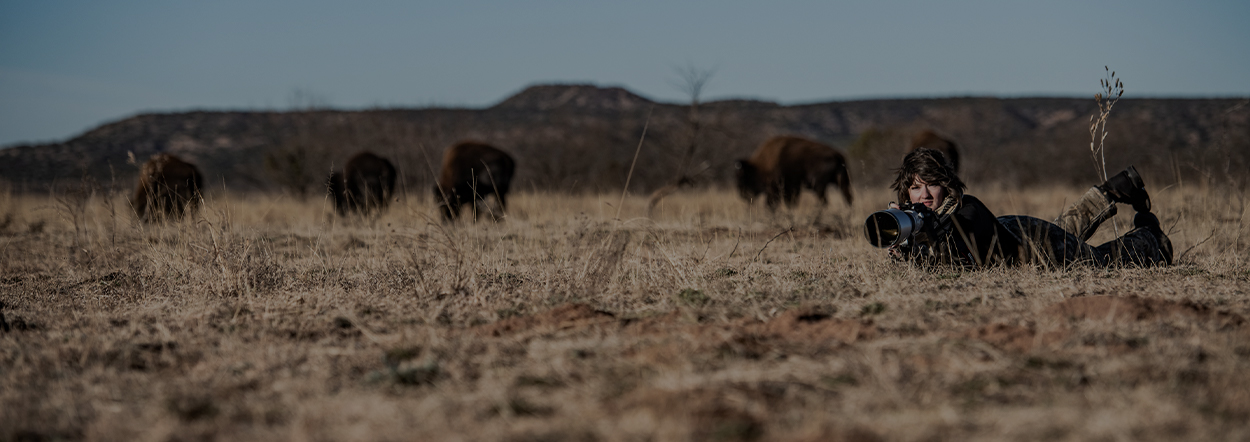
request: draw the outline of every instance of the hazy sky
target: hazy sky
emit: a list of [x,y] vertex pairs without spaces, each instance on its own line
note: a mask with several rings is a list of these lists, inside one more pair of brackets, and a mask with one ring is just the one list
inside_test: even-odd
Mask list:
[[535,83],[572,82],[622,86],[651,99],[683,101],[676,68],[688,66],[713,71],[704,98],[749,97],[791,103],[874,97],[936,97],[958,95],[1093,97],[1106,64],[1119,73],[1130,97],[1250,96],[1250,1],[768,1],[390,1],[112,1],[0,0],[0,145],[65,140],[95,126],[143,112],[201,109],[283,109],[310,101],[338,108],[453,106],[484,107]]

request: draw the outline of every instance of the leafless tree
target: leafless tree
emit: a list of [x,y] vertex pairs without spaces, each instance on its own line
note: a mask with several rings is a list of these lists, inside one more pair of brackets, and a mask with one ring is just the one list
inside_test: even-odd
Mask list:
[[698,172],[690,173],[691,163],[699,149],[704,123],[700,111],[701,98],[705,88],[715,73],[715,68],[700,68],[692,64],[688,64],[684,66],[673,68],[678,78],[671,81],[672,85],[683,92],[690,99],[684,123],[685,128],[684,149],[675,174],[675,179],[667,185],[653,192],[649,199],[648,212],[652,209],[665,197],[680,188],[694,183],[694,179]]

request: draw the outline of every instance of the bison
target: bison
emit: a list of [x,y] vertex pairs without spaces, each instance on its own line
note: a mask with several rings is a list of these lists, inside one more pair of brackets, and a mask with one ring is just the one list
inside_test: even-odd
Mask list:
[[[484,201],[486,196],[494,194],[501,210],[506,210],[506,198],[515,169],[515,163],[510,155],[492,146],[480,142],[466,141],[452,146],[445,151],[439,178],[433,191],[445,219],[449,221],[457,219],[462,205],[469,204],[476,206],[477,202]],[[476,221],[477,214],[476,209],[474,215]]]
[[358,213],[366,216],[375,213],[381,213],[387,206],[394,191],[397,177],[396,170],[390,161],[371,152],[365,151],[352,156],[347,162],[342,172],[331,173],[328,179],[327,186],[337,214],[345,216],[351,213]]
[[180,219],[184,214],[194,212],[198,207],[201,198],[202,176],[195,166],[169,154],[157,153],[141,166],[139,181],[131,201],[132,206],[139,219],[144,222],[156,222],[165,218]]
[[762,192],[766,195],[766,206],[773,211],[783,200],[789,208],[796,204],[802,187],[812,189],[823,206],[827,205],[826,186],[835,183],[840,187],[844,199],[848,205],[852,204],[853,198],[844,156],[832,147],[804,138],[789,136],[777,136],[765,141],[749,158],[736,162],[738,187],[741,196],[749,202]]
[[916,134],[913,138],[908,149],[908,153],[916,150],[922,147],[933,149],[942,152],[952,169],[957,172],[959,164],[959,155],[957,145],[953,142],[938,135],[931,130],[925,130]]

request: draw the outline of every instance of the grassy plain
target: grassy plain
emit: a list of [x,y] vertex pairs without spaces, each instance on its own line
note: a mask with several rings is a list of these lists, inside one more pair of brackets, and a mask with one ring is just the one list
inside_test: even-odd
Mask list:
[[[891,199],[886,192],[859,189],[853,209],[836,200],[821,212],[807,195],[799,208],[771,215],[758,204],[749,208],[728,191],[674,193],[647,217],[644,198],[618,195],[515,194],[506,220],[449,226],[434,222],[431,202],[406,198],[377,220],[336,220],[325,201],[212,194],[196,218],[160,226],[138,225],[118,195],[33,197],[0,194],[0,310],[9,329],[0,332],[0,440],[437,440],[594,441],[740,440],[1247,440],[1250,434],[1250,235],[1244,191],[1174,186],[1154,192],[1154,205],[1176,248],[1177,264],[1166,268],[996,268],[979,271],[928,271],[891,261],[861,238],[861,220]],[[1015,190],[980,184],[971,191],[998,214],[1027,214],[1051,219],[1084,189],[1062,188]],[[1107,224],[1094,243],[1115,236]]]

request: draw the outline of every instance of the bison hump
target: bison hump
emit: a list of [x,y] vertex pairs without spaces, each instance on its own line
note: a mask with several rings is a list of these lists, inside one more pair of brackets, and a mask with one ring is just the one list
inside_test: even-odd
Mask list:
[[816,164],[822,164],[832,161],[842,163],[842,156],[832,147],[809,139],[792,136],[778,136],[769,139],[753,154],[749,162],[761,171],[772,172],[778,168],[795,167]]

